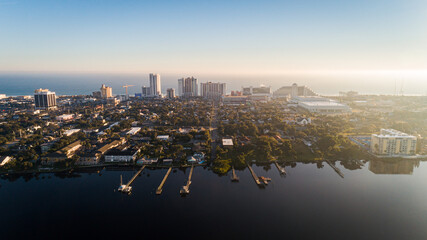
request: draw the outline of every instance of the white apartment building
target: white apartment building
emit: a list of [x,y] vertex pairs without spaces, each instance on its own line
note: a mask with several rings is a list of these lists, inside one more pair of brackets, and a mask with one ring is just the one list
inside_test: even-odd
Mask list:
[[417,137],[392,129],[381,129],[380,134],[372,134],[371,139],[371,152],[377,155],[396,156],[408,156],[416,154]]
[[161,81],[160,74],[149,73],[150,91],[150,95],[153,96],[161,96]]

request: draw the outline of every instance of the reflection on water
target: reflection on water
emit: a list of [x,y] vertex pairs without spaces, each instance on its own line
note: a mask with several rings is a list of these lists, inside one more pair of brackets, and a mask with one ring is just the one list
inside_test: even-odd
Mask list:
[[371,160],[369,164],[369,170],[374,173],[377,174],[405,174],[412,175],[413,173],[414,167],[418,168],[420,165],[420,160],[410,159],[378,159],[374,160]]

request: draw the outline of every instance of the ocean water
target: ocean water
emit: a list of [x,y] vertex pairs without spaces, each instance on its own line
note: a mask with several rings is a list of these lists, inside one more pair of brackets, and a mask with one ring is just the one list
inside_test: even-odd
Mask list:
[[132,195],[125,195],[116,191],[121,174],[126,181],[137,171],[114,170],[104,170],[99,173],[75,173],[69,176],[50,174],[42,174],[36,178],[21,177],[15,178],[11,176],[0,179],[1,239],[121,239],[129,238],[146,239],[388,239],[427,239],[427,162],[408,160],[404,162],[386,162],[382,160],[374,164],[368,163],[362,169],[347,170],[338,161],[336,165],[345,174],[343,179],[328,165],[306,164],[298,163],[293,167],[286,167],[287,175],[282,177],[274,165],[254,167],[256,174],[272,178],[271,183],[264,188],[258,188],[248,170],[236,171],[241,181],[236,183],[230,181],[230,175],[221,177],[202,167],[195,168],[189,195],[184,198],[180,197],[179,190],[188,176],[190,169],[173,171],[164,185],[162,196],[156,195],[155,191],[167,169],[146,170],[134,182]]
[[[273,91],[283,86],[288,86],[294,83],[301,85],[305,85],[311,88],[316,92],[323,95],[338,95],[340,91],[357,91],[363,94],[384,94],[427,95],[427,75],[399,75],[385,74],[381,75],[375,74],[343,74],[329,75],[321,74],[317,75],[313,74],[309,75],[266,75],[262,76],[258,75],[219,75],[198,75],[199,83],[210,81],[227,83],[227,91],[240,90],[242,86],[257,86],[261,85],[271,86]],[[125,89],[121,87],[127,84],[136,86],[129,87],[129,94],[140,93],[142,85],[149,86],[148,78],[148,74],[75,74],[31,73],[0,73],[0,94],[7,94],[8,96],[27,95],[32,95],[35,89],[40,88],[47,88],[55,92],[59,95],[73,95],[90,94],[94,91],[98,91],[102,83],[112,87],[114,95],[121,94],[125,94]],[[162,92],[165,93],[167,88],[177,88],[177,79],[186,76],[161,74],[162,84]]]

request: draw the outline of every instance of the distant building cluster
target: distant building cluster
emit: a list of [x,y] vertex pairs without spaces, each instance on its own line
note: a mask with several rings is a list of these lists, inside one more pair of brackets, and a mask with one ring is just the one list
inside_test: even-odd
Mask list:
[[[241,91],[231,91],[231,95],[227,95],[226,83],[216,82],[210,82],[200,83],[200,89],[198,79],[194,77],[187,77],[178,79],[178,87],[176,93],[174,88],[168,88],[164,97],[161,93],[161,79],[160,74],[149,73],[149,87],[143,86],[140,93],[135,94],[135,97],[150,98],[160,98],[165,97],[172,100],[177,97],[186,98],[201,97],[205,99],[209,99],[219,101],[226,105],[236,105],[245,104],[248,102],[268,102],[273,98],[286,98],[288,102],[288,106],[310,113],[323,114],[344,114],[352,112],[350,107],[344,104],[332,99],[321,97],[307,86],[299,86],[295,83],[290,86],[284,86],[273,92],[271,87],[262,85],[258,87],[248,86],[250,87],[242,87]],[[35,99],[36,109],[48,109],[56,106],[55,93],[45,89],[37,89],[35,93]],[[93,92],[93,97],[102,99],[106,99],[106,104],[117,105],[120,101],[129,101],[129,94],[113,96],[112,88],[103,84],[99,91]],[[356,96],[357,92],[339,93],[343,96]],[[125,85],[126,90],[133,85]],[[68,120],[64,118],[63,121]]]
[[255,87],[249,86],[251,87],[242,87],[242,95],[244,96],[248,96],[248,99],[255,101],[259,101],[266,102],[270,101],[272,97],[272,91],[270,86],[265,86]]

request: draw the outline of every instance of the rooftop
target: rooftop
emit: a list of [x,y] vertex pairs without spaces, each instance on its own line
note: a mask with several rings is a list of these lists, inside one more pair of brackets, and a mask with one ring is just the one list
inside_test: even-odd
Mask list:
[[233,146],[233,142],[232,139],[224,139],[226,138],[222,139],[222,142],[223,146]]

